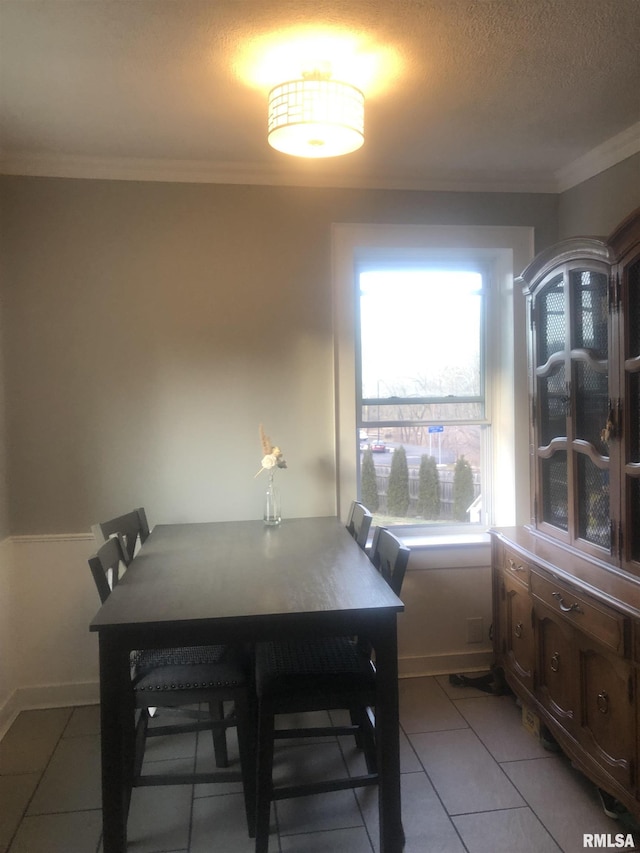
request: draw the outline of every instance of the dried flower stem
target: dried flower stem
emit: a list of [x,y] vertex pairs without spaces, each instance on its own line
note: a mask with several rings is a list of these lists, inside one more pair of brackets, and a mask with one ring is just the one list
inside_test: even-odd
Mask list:
[[263,455],[267,455],[272,453],[273,447],[270,438],[266,435],[264,431],[263,424],[259,424],[259,432]]
[[259,424],[259,431],[260,439],[263,455],[263,457],[260,470],[254,476],[255,479],[263,470],[272,470],[276,467],[282,468],[286,468],[287,464],[280,448],[274,445],[264,431],[263,425]]

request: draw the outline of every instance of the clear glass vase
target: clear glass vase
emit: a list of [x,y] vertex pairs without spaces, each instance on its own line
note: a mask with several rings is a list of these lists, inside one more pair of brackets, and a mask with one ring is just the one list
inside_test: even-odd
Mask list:
[[266,526],[278,526],[281,522],[281,513],[280,498],[278,490],[274,482],[274,472],[270,470],[265,496],[263,520]]

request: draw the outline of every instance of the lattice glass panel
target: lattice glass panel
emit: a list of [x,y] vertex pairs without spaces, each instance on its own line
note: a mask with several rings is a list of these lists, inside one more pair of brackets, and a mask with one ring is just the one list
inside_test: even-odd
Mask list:
[[570,283],[573,297],[572,348],[589,348],[597,359],[607,359],[608,355],[608,278],[606,274],[585,270],[573,270],[570,274]]
[[539,296],[538,307],[538,327],[539,331],[537,342],[538,351],[537,356],[537,365],[544,365],[552,354],[565,349],[565,299],[563,289],[563,279],[561,275],[553,279]]
[[609,412],[608,381],[607,375],[596,371],[590,364],[578,360],[574,365],[575,413],[575,438],[582,439],[591,443],[602,456],[609,456],[608,445],[601,440],[601,432],[605,428]]
[[627,310],[628,336],[626,358],[632,358],[640,356],[640,260],[639,260],[629,267],[628,274],[628,299]]
[[539,409],[539,442],[542,447],[549,444],[553,438],[566,436],[567,432],[566,422],[567,410],[567,405],[564,364],[560,364],[553,373],[538,379],[538,393],[537,397]]
[[[628,496],[630,501],[630,510],[626,516],[635,520],[640,517],[640,479],[635,478],[629,480]],[[627,534],[630,538],[630,545],[631,559],[640,562],[640,524],[633,523],[627,526]]]
[[[630,359],[640,357],[640,259],[629,267],[628,272],[626,334],[625,358]],[[640,463],[640,374],[628,372],[627,377],[627,399],[629,431],[627,437],[627,460],[636,463]],[[639,509],[640,505],[636,504]]]
[[628,462],[640,463],[640,373],[635,373],[629,374],[627,386],[628,392],[627,403],[629,414],[629,432],[627,438],[627,444]]
[[594,465],[588,457],[579,454],[577,459],[578,467],[578,537],[610,550],[609,471],[600,469]]
[[557,451],[550,459],[540,459],[542,486],[542,505],[543,521],[563,530],[568,530],[568,500],[567,477],[567,451]]

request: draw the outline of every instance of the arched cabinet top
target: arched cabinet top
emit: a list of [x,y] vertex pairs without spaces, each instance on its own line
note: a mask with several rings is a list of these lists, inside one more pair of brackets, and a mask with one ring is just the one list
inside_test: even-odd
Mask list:
[[583,261],[587,263],[600,262],[611,265],[614,261],[614,255],[607,241],[603,238],[589,237],[575,237],[567,239],[555,244],[540,252],[530,263],[516,280],[523,288],[526,295],[530,294],[537,284],[551,272],[566,263],[571,263]]
[[527,295],[551,272],[566,263],[589,262],[601,262],[612,267],[631,251],[640,247],[640,206],[627,216],[614,230],[609,237],[572,237],[559,242],[541,251],[516,279],[516,283],[521,285]]

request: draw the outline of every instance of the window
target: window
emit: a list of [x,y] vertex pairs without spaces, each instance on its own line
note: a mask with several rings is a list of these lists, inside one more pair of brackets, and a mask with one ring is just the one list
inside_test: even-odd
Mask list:
[[[481,483],[484,522],[504,526],[527,523],[529,516],[529,419],[526,341],[524,334],[515,334],[515,329],[525,328],[525,300],[521,287],[514,284],[514,274],[525,268],[533,256],[533,228],[526,226],[485,226],[395,225],[340,223],[332,226],[332,269],[334,313],[336,464],[336,511],[344,521],[351,502],[359,492],[361,447],[365,439],[360,439],[359,411],[357,354],[359,350],[359,276],[361,271],[395,267],[433,268],[455,270],[482,270],[486,277],[484,285],[485,358],[484,371],[487,378],[484,394],[488,426],[479,426],[485,471],[489,471],[489,480]],[[441,525],[420,526],[412,538],[415,542],[434,533],[449,533],[451,528]],[[431,433],[432,454],[437,446],[437,433]],[[433,418],[432,426],[446,425]],[[377,438],[377,425],[370,436]],[[471,533],[468,522],[463,529]],[[491,494],[486,493],[490,479]],[[368,442],[370,429],[365,428]],[[407,527],[402,536],[410,535]]]
[[379,260],[357,265],[357,327],[356,341],[357,423],[359,447],[359,498],[374,512],[377,524],[442,526],[486,524],[490,490],[489,448],[491,423],[487,392],[486,313],[489,277],[481,267],[467,264],[463,267],[396,261],[383,263]]

